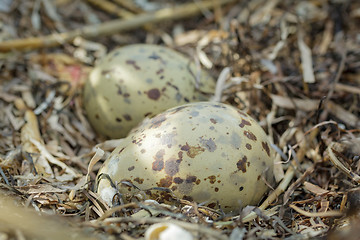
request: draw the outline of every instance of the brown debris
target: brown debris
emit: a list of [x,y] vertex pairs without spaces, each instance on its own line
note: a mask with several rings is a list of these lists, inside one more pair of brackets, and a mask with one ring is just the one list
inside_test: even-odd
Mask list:
[[[5,239],[78,239],[136,239],[144,237],[145,231],[155,223],[173,223],[188,231],[197,239],[271,239],[320,237],[331,239],[349,239],[358,235],[359,213],[360,153],[360,41],[360,4],[356,1],[299,1],[259,0],[243,1],[225,0],[187,1],[171,0],[133,1],[125,0],[103,1],[25,1],[14,0],[1,2],[0,17],[2,25],[0,29],[0,158],[0,236]],[[169,188],[192,182],[208,181],[211,185],[217,182],[216,174],[202,180],[193,175],[183,179],[173,176],[184,153],[192,156],[217,147],[204,137],[204,146],[193,146],[183,143],[182,151],[169,162],[164,162],[161,151],[158,155],[153,170],[167,169],[168,176],[164,177],[156,189],[141,189],[151,192],[157,201],[146,199],[146,194],[118,194],[113,198],[114,207],[110,208],[94,191],[96,173],[105,159],[122,140],[102,139],[92,130],[83,111],[82,88],[92,67],[109,51],[119,46],[133,43],[147,43],[165,45],[183,53],[205,68],[218,80],[213,100],[227,103],[249,114],[259,121],[269,135],[273,146],[263,145],[263,150],[269,154],[270,147],[275,147],[277,154],[274,160],[276,184],[258,206],[244,206],[231,215],[225,215],[218,204],[213,202],[196,203],[190,198],[176,199]],[[147,180],[137,175],[134,182],[113,183],[132,189]],[[250,132],[246,132],[244,144],[249,151],[253,148],[250,142],[258,140]],[[156,100],[162,94],[161,89],[148,89],[149,100]],[[243,172],[250,161],[239,155],[238,170]],[[153,129],[159,126],[167,116],[163,115],[151,121]],[[240,128],[251,123],[243,118]],[[262,181],[264,172],[254,177]],[[136,68],[142,68],[134,62],[128,61]],[[243,186],[233,191],[246,191]],[[141,139],[134,139],[134,143],[141,144]],[[214,125],[219,124],[215,119],[210,119]],[[126,114],[122,120],[130,120]]]

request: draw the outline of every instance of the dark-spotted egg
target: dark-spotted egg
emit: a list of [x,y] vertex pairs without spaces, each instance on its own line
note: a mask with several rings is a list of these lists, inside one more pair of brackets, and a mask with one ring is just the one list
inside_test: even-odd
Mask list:
[[83,99],[84,105],[89,121],[93,127],[99,134],[112,138],[116,138],[125,137],[129,131],[146,117],[152,117],[161,112],[172,107],[184,104],[191,102],[207,100],[207,93],[212,93],[214,88],[214,80],[204,71],[198,68],[192,61],[181,54],[171,49],[166,47],[147,44],[135,44],[116,49],[107,55],[92,71],[84,88]]
[[[156,198],[156,200],[168,200],[171,194],[165,191],[152,195],[148,190],[155,187],[170,189],[177,198],[190,200],[200,203],[205,202],[209,206],[214,207],[218,202],[224,211],[230,211],[251,204],[256,205],[264,195],[273,179],[273,152],[266,134],[259,124],[247,114],[231,106],[219,103],[199,102],[179,106],[168,110],[141,124],[130,132],[129,136],[113,151],[100,170],[98,176],[107,174],[113,182],[112,186],[108,178],[102,177],[98,180],[98,191],[101,197],[111,205],[114,194],[118,191],[122,193],[139,189],[149,194],[149,198]],[[137,187],[129,187],[129,183],[131,184]]]

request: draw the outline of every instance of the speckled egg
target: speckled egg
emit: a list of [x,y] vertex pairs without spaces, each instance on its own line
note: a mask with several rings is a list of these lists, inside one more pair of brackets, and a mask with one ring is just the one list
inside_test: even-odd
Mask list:
[[[208,206],[214,207],[217,201],[223,210],[228,211],[250,204],[257,204],[269,187],[265,182],[272,183],[273,175],[273,152],[265,132],[255,120],[245,113],[231,106],[219,103],[199,102],[184,105],[170,109],[144,122],[132,131],[122,144],[116,148],[105,162],[98,174],[98,192],[105,201],[111,205],[113,197],[117,190],[124,194],[130,191],[129,183],[146,192],[150,197],[160,201],[169,199],[170,195],[166,190],[155,195],[146,190],[156,187],[169,188],[177,198],[200,202],[207,202]],[[109,182],[109,178],[105,178],[104,174],[112,179],[113,185]]]
[[110,53],[93,69],[84,88],[83,98],[84,105],[89,121],[95,130],[102,135],[112,138],[116,138],[125,137],[129,131],[146,117],[152,117],[161,112],[172,107],[184,104],[191,102],[207,100],[207,94],[212,93],[215,85],[214,80],[204,71],[197,69],[196,65],[183,55],[167,47],[145,44],[135,44],[119,48]]

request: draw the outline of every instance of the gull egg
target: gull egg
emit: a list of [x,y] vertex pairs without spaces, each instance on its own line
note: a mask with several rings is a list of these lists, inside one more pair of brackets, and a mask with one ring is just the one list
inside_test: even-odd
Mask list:
[[212,93],[215,85],[214,80],[205,71],[199,70],[192,61],[181,54],[171,49],[166,47],[147,44],[135,44],[116,49],[107,55],[91,72],[88,80],[85,84],[83,96],[84,107],[89,121],[95,130],[100,134],[110,138],[118,138],[125,137],[129,131],[146,117],[152,117],[161,112],[172,107],[192,102],[207,100],[208,93]]
[[[215,207],[217,202],[225,212],[238,209],[242,206],[258,204],[268,189],[268,185],[273,181],[273,152],[266,134],[259,124],[247,114],[231,106],[219,103],[203,102],[197,102],[176,107],[159,114],[152,119],[143,121],[138,127],[132,130],[127,138],[115,149],[104,163],[98,174],[98,193],[110,206],[115,192],[126,193],[139,189],[147,193],[149,197],[161,202],[170,199],[173,195],[180,199],[184,199],[200,203],[205,202],[210,207]],[[153,194],[149,190],[157,187],[171,190]],[[132,188],[123,183],[130,183],[137,188]],[[109,178],[99,176],[106,174]]]

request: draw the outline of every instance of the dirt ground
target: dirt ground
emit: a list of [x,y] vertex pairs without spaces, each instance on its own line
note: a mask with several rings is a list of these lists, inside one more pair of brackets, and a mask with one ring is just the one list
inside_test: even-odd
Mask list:
[[[208,0],[167,1],[159,0],[28,0],[0,0],[0,239],[144,239],[145,232],[154,224],[173,223],[184,231],[176,239],[185,240],[188,233],[195,239],[357,239],[359,232],[360,172],[360,2],[348,0],[311,0],[305,1],[253,0]],[[275,183],[257,206],[247,207],[225,214],[221,209],[206,207],[196,202],[180,199],[172,204],[160,204],[138,199],[110,209],[94,190],[96,175],[102,163],[121,140],[104,138],[94,131],[88,121],[83,105],[82,91],[91,70],[107,53],[116,48],[135,43],[145,43],[166,46],[187,56],[204,69],[217,81],[216,99],[244,111],[257,120],[269,136],[276,154],[274,161]]]

